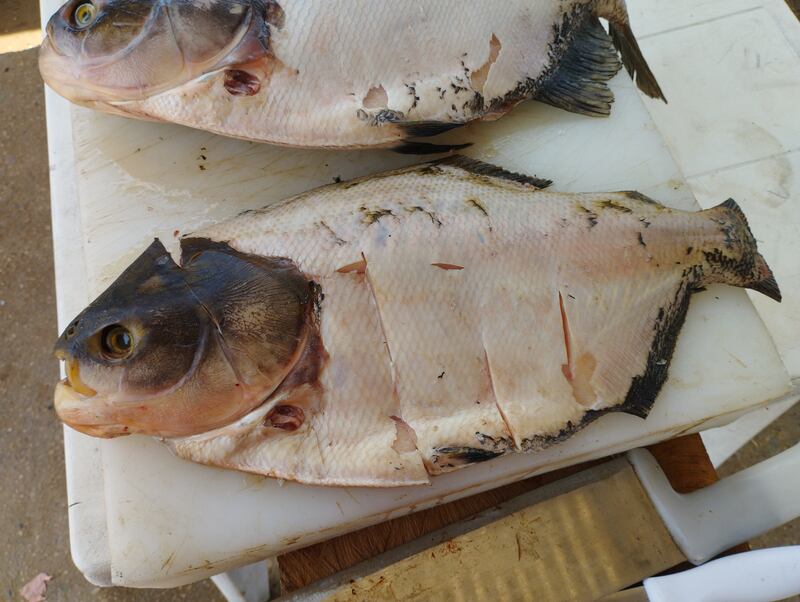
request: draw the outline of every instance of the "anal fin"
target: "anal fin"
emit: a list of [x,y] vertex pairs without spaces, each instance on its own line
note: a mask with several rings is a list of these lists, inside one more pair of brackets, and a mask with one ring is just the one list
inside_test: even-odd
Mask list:
[[591,116],[604,117],[609,116],[614,97],[606,82],[614,76],[622,66],[613,43],[596,17],[587,17],[575,30],[566,50],[555,68],[534,94],[535,99],[568,111]]
[[439,144],[420,142],[410,140],[406,140],[390,149],[401,154],[421,155],[447,153],[463,149],[471,146],[471,143],[455,144]]

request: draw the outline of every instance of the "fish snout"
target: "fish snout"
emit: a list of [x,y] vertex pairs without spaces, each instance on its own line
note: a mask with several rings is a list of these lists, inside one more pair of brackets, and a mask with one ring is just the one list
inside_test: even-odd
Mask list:
[[130,427],[105,420],[109,409],[105,405],[96,407],[97,403],[78,392],[68,379],[64,379],[56,385],[54,397],[54,406],[57,414],[62,421],[75,430],[94,437],[111,438],[130,434]]
[[39,50],[38,63],[40,74],[45,83],[56,92],[67,99],[76,101],[83,100],[83,96],[77,83],[77,77],[73,72],[75,68],[75,63],[70,57],[62,52],[58,45],[54,42],[54,38],[49,32],[52,26],[48,24],[48,34],[42,42]]

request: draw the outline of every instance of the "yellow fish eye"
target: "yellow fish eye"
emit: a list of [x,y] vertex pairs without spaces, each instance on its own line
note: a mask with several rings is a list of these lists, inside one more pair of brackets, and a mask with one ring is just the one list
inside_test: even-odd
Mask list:
[[125,327],[117,324],[104,328],[101,334],[101,346],[102,354],[109,359],[123,359],[130,355],[133,349],[133,336]]
[[96,8],[92,2],[85,2],[77,6],[74,13],[74,19],[75,23],[78,28],[84,28],[88,26],[93,22],[96,15]]

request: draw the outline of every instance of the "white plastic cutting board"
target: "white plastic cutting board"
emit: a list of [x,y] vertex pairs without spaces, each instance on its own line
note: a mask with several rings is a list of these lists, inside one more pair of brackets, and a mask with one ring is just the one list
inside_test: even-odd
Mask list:
[[[67,429],[66,440],[72,547],[76,563],[92,580],[136,587],[161,587],[181,584],[411,511],[481,491],[520,478],[727,421],[746,410],[783,395],[789,388],[789,380],[771,341],[744,291],[714,286],[693,298],[666,385],[646,422],[628,415],[605,416],[565,443],[534,455],[512,455],[436,478],[432,486],[386,490],[302,486],[188,463],[176,458],[154,439],[133,437],[98,442]],[[291,150],[232,140],[175,126],[127,120],[69,106],[48,93],[48,124],[54,173],[53,202],[59,320],[64,325],[157,236],[174,245],[178,235],[245,209],[260,207],[311,187],[417,161],[385,151],[339,152]],[[469,127],[447,139],[475,142],[467,154],[509,169],[554,179],[554,189],[566,191],[638,190],[667,204],[688,209],[698,207],[627,76],[621,73],[612,83],[617,98],[611,119],[601,120],[578,116],[530,102],[498,122]],[[58,1],[43,0],[43,14],[51,14]]]

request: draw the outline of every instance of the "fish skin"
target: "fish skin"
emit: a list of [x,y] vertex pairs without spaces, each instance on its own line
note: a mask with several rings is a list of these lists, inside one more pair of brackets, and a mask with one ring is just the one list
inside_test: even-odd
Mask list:
[[[164,81],[148,92],[137,74],[136,85],[107,92],[92,84],[91,77],[100,77],[103,70],[90,71],[75,66],[77,61],[57,56],[56,42],[66,36],[56,14],[48,28],[49,36],[42,50],[40,62],[44,80],[68,98],[113,113],[182,124],[238,138],[288,146],[341,148],[402,147],[409,138],[432,135],[475,120],[499,118],[521,101],[534,97],[569,110],[598,115],[608,114],[613,96],[604,83],[620,66],[611,40],[597,24],[597,16],[610,18],[615,40],[622,40],[622,57],[642,88],[654,96],[663,96],[634,41],[623,0],[509,0],[504,3],[439,1],[411,4],[356,0],[267,2],[236,0],[235,7],[248,6],[255,22],[223,58],[210,51],[208,63],[199,66],[188,60],[181,75],[172,75],[173,86]],[[575,67],[558,72],[564,61]],[[211,0],[209,6],[224,5],[223,0]],[[131,72],[139,74],[139,66],[130,66]],[[171,12],[171,23],[181,22]]]
[[[624,411],[645,417],[663,383],[691,292],[715,281],[757,288],[757,281],[773,281],[740,214],[726,206],[695,213],[672,210],[636,193],[571,194],[541,191],[531,185],[474,173],[453,165],[439,163],[320,188],[270,208],[246,214],[196,234],[211,240],[223,240],[243,253],[291,258],[302,272],[319,283],[325,296],[320,309],[321,339],[329,357],[314,404],[318,415],[302,442],[323,454],[316,465],[289,443],[293,436],[283,433],[275,440],[254,422],[167,442],[179,456],[208,463],[322,485],[395,486],[422,483],[427,477],[512,451],[534,451],[566,438],[605,412]],[[390,463],[388,444],[395,434],[385,416],[390,413],[413,428],[419,455],[405,453],[402,466]],[[712,249],[727,255],[724,273],[706,260]],[[364,261],[364,270],[338,270]],[[240,453],[240,440],[248,440],[249,452]]]

